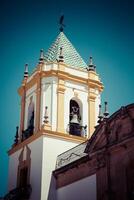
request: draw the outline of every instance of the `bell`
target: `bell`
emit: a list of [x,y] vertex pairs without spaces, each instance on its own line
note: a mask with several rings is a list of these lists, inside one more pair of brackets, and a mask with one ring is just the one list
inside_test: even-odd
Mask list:
[[73,114],[72,118],[70,122],[71,123],[79,124],[78,117],[78,115],[77,114]]

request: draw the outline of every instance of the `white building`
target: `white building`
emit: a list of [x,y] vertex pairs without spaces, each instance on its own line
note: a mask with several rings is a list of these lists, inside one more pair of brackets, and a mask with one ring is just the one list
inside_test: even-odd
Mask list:
[[[87,65],[61,30],[58,36],[46,54],[45,56],[41,49],[39,63],[32,74],[28,76],[28,66],[26,65],[23,82],[18,90],[21,100],[21,114],[19,132],[17,128],[15,143],[8,152],[9,156],[9,181],[8,185],[9,197],[14,191],[14,196],[21,192],[21,196],[30,196],[26,193],[31,193],[30,197],[26,198],[32,200],[62,199],[57,197],[57,191],[55,185],[55,180],[51,173],[55,169],[57,156],[83,142],[90,138],[94,130],[94,127],[97,123],[97,118],[99,114],[100,95],[103,90],[103,86],[92,62],[92,58],[90,56],[90,63]],[[87,186],[88,177],[83,183]],[[79,183],[76,183],[79,192]],[[94,176],[91,181],[95,181]],[[71,199],[69,195],[67,199]]]

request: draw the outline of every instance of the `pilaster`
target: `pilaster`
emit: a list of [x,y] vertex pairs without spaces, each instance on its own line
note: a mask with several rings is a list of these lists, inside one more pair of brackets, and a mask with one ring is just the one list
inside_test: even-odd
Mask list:
[[38,132],[40,129],[40,114],[41,100],[41,75],[40,70],[38,73],[37,82],[36,97],[36,109],[35,124],[35,132]]
[[96,112],[95,114],[96,108],[95,102],[97,95],[95,93],[94,89],[92,88],[90,88],[88,94],[88,109],[89,123],[89,127],[88,125],[89,129],[89,136],[90,138],[93,133],[95,129],[94,126],[95,128],[96,122]]
[[[64,79],[60,77],[60,75],[59,73],[58,80],[57,95],[57,131],[59,132],[63,132],[61,133],[65,132],[64,127],[64,114],[65,116],[64,109],[64,97],[65,87],[65,83]],[[59,62],[59,66],[58,67],[60,71],[64,71],[65,67],[65,65],[60,63]]]
[[20,131],[19,132],[20,136],[20,140],[21,140],[21,136],[22,132],[24,129],[24,124],[25,112],[25,108],[26,94],[26,90],[25,86],[26,84],[26,80],[24,80],[22,84],[21,91],[21,108],[20,123]]

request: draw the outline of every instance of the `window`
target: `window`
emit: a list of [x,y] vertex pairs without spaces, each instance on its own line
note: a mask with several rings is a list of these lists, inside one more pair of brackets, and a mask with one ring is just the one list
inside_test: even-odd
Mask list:
[[73,121],[74,113],[77,117],[76,116],[78,123],[80,123],[81,118],[80,111],[80,107],[78,103],[74,100],[70,100],[70,112],[69,121],[71,122],[72,119]]
[[28,108],[28,117],[27,124],[27,128],[32,127],[34,127],[34,105],[33,98],[31,95],[30,100],[30,102]]
[[69,134],[79,136],[84,136],[82,135],[83,133],[84,127],[82,125],[82,104],[80,100],[76,98],[74,98],[70,100],[70,106],[69,110],[70,108],[69,119]]
[[29,168],[25,167],[21,169],[20,170],[19,184],[19,187],[26,187],[28,183],[28,169]]

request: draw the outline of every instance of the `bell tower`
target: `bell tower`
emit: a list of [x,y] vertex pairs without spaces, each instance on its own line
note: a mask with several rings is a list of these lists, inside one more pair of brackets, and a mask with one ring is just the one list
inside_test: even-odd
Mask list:
[[40,56],[39,61],[32,74],[29,75],[28,70],[28,64],[25,65],[24,78],[20,87],[18,90],[21,100],[21,110],[19,131],[17,127],[15,142],[12,147],[8,152],[9,156],[9,193],[14,190],[17,194],[18,190],[22,191],[22,185],[26,192],[22,196],[27,193],[29,200],[47,200],[50,188],[50,184],[52,184],[52,172],[55,168],[57,156],[62,153],[85,141],[90,138],[94,131],[94,127],[97,123],[97,119],[99,112],[100,96],[104,86],[100,80],[99,76],[96,72],[96,68],[91,57],[88,66],[83,60],[66,36],[63,32],[63,27],[56,39],[45,54],[43,50],[40,51]]

